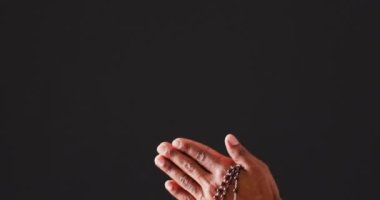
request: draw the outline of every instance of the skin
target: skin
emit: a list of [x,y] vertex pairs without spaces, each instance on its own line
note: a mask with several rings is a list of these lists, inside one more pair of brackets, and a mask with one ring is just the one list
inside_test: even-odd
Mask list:
[[[158,155],[155,158],[155,165],[172,179],[165,182],[165,187],[172,196],[179,200],[212,200],[217,188],[222,182],[227,169],[232,165],[238,164],[242,165],[244,169],[240,173],[238,185],[238,200],[280,200],[280,194],[274,179],[267,165],[253,155],[231,134],[226,135],[225,144],[230,157],[225,156],[211,148],[198,142],[184,138],[178,138],[171,142],[162,142],[157,148]],[[231,187],[227,193],[225,200],[233,200],[233,193]]]

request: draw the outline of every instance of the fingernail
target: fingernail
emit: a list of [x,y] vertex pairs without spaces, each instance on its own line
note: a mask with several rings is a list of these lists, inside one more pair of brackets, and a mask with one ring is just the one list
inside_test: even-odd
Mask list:
[[166,151],[166,147],[162,144],[160,144],[157,148],[157,152],[160,154],[164,154]]
[[179,139],[175,139],[172,143],[173,146],[177,148],[180,148],[180,144],[181,146]]
[[162,157],[156,157],[155,161],[156,165],[160,166],[160,167],[164,166],[164,161]]
[[235,146],[239,144],[239,142],[235,136],[231,134],[229,134],[228,137],[228,141],[231,145]]
[[172,190],[173,189],[173,185],[170,181],[166,181],[165,183],[165,187],[169,190]]

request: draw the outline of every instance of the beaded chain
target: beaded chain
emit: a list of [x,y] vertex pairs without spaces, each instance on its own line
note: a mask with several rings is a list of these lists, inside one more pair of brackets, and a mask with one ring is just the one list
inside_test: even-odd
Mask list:
[[233,165],[235,166],[231,166],[227,171],[226,175],[224,176],[222,184],[218,187],[215,194],[213,199],[216,200],[224,200],[227,193],[228,188],[232,185],[234,184],[233,192],[234,194],[234,200],[237,200],[238,184],[238,180],[240,172],[243,167],[240,165]]

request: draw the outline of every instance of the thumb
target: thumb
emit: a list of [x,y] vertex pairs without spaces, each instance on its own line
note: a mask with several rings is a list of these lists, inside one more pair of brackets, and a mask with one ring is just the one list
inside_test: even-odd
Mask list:
[[226,148],[230,156],[235,163],[238,164],[242,165],[245,169],[248,169],[250,167],[251,159],[252,161],[252,156],[246,148],[242,145],[240,143],[234,135],[230,134],[228,134],[225,139],[225,142]]

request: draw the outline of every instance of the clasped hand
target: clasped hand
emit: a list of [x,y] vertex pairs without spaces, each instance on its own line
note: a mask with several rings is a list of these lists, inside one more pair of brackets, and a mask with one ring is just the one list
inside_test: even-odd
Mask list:
[[[230,158],[205,145],[189,139],[182,138],[178,138],[171,142],[162,142],[157,148],[158,155],[155,158],[155,164],[172,179],[165,182],[165,187],[173,197],[179,200],[212,200],[218,186],[222,183],[224,175],[229,167],[236,164],[242,165],[244,169],[241,171],[238,183],[238,189],[237,200],[280,200],[279,192],[276,184],[267,165],[253,155],[230,133],[225,139],[225,144]],[[226,200],[233,200],[232,191],[227,192]]]

